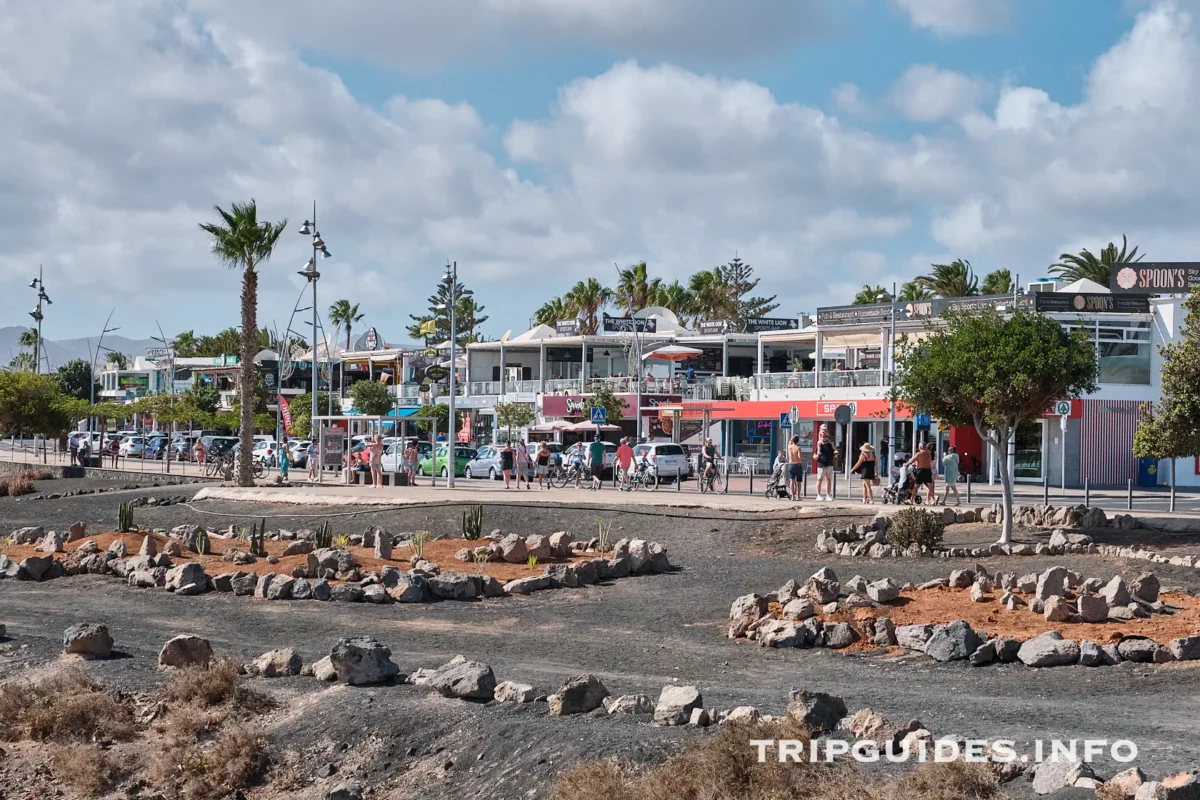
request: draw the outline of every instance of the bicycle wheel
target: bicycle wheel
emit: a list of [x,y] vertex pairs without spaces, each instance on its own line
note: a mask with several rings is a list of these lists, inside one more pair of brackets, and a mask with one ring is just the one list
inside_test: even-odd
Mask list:
[[717,493],[723,492],[725,483],[723,475],[719,472],[715,472],[710,483],[710,491]]
[[560,466],[551,472],[549,479],[551,485],[557,488],[562,488],[566,486],[569,480],[568,471]]
[[646,472],[643,478],[643,483],[646,489],[651,492],[656,491],[659,485],[659,481],[656,473]]

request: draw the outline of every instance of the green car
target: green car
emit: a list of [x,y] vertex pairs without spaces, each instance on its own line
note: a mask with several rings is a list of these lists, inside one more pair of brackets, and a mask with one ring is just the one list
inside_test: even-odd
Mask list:
[[[428,476],[435,473],[444,478],[447,474],[447,445],[443,443],[438,445],[435,465],[429,455],[424,456],[418,463],[418,474],[422,476]],[[455,477],[464,477],[464,470],[467,463],[475,458],[477,452],[470,447],[462,446],[457,446],[455,450]]]

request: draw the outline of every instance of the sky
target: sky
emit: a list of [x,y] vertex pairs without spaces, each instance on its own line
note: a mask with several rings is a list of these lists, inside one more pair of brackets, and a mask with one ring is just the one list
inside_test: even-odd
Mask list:
[[131,337],[218,330],[239,323],[240,274],[218,265],[198,224],[215,219],[214,206],[255,199],[262,217],[289,220],[288,231],[260,275],[259,324],[284,328],[301,299],[310,241],[297,233],[316,201],[319,227],[333,257],[322,261],[317,307],[348,298],[387,340],[402,341],[450,259],[489,317],[481,332],[490,338],[525,331],[537,306],[591,275],[611,285],[619,267],[646,260],[653,276],[679,279],[738,257],[754,266],[763,293],[778,295],[778,317],[849,302],[862,284],[892,286],[954,258],[967,258],[979,275],[1005,267],[1025,282],[1045,276],[1060,253],[1099,248],[1125,234],[1152,260],[1200,260],[1200,0],[343,0],[335,10],[319,0],[0,0],[0,234],[0,326],[26,324],[36,296],[27,284],[41,265],[52,300],[43,329],[48,339],[98,335],[108,314]]

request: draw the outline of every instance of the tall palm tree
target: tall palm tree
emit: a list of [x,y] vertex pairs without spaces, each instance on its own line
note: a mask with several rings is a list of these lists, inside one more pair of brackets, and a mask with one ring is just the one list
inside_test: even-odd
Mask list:
[[328,320],[340,328],[343,324],[347,330],[346,349],[349,350],[351,346],[351,330],[353,324],[362,320],[364,316],[359,310],[359,304],[351,305],[347,299],[337,301],[329,307]]
[[1101,250],[1098,258],[1085,248],[1078,255],[1065,253],[1060,255],[1060,262],[1050,266],[1049,273],[1068,282],[1074,282],[1081,279],[1091,280],[1105,287],[1109,286],[1110,265],[1118,263],[1130,263],[1142,260],[1144,254],[1138,256],[1138,246],[1127,252],[1127,237],[1123,235],[1120,250],[1111,242]]
[[581,333],[585,335],[595,335],[599,327],[599,316],[601,309],[608,305],[612,299],[612,290],[605,287],[595,278],[588,278],[587,280],[578,282],[567,294],[564,298],[568,306],[574,313],[578,314],[581,321]]
[[177,335],[172,342],[172,347],[177,358],[188,358],[197,356],[200,343],[199,339],[195,335],[193,330],[188,330]]
[[918,277],[916,281],[919,285],[941,298],[965,297],[978,294],[978,279],[974,274],[969,261],[962,259],[957,259],[949,264],[932,264],[932,272],[928,275]]
[[557,321],[569,318],[573,312],[570,306],[563,297],[555,297],[543,304],[535,313],[535,323],[554,326]]
[[11,371],[18,372],[34,372],[34,360],[32,354],[23,350],[11,359],[8,366]]
[[18,345],[22,348],[34,348],[37,344],[37,330],[33,328],[22,331],[18,336]]
[[719,268],[694,273],[689,280],[689,289],[694,299],[693,309],[697,320],[719,321],[724,320],[734,320],[737,312],[737,299],[732,288],[726,280],[724,273]]
[[129,357],[124,353],[116,351],[109,351],[107,358],[107,363],[111,365],[118,370],[125,370],[129,368]]
[[620,279],[615,291],[617,305],[622,308],[630,315],[652,304],[652,300],[662,283],[661,279],[657,278],[650,280],[648,276],[648,265],[644,261],[619,271]]
[[200,223],[200,229],[211,237],[211,249],[220,262],[231,269],[240,269],[242,273],[240,351],[240,447],[238,471],[238,485],[254,486],[252,454],[254,423],[254,357],[258,351],[257,302],[258,275],[257,267],[269,260],[287,223],[285,219],[275,223],[258,221],[256,204],[253,199],[244,204],[233,203],[228,211],[216,206],[215,210],[220,218],[219,223]]
[[648,304],[666,308],[674,312],[682,325],[687,326],[694,307],[694,298],[691,292],[677,280],[669,284],[659,284]]
[[932,298],[932,293],[919,284],[916,280],[902,284],[897,300],[901,302],[910,302],[924,300]]
[[853,301],[853,305],[867,305],[888,302],[889,298],[889,294],[884,287],[877,285],[873,287],[869,285],[864,284],[862,289],[857,293]]
[[1011,294],[1014,288],[1012,276],[1008,269],[998,269],[985,276],[981,288],[981,294],[986,295],[1002,295]]

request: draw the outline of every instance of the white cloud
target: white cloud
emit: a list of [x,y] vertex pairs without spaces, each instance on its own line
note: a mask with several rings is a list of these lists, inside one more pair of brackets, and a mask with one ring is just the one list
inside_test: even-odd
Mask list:
[[830,26],[826,0],[756,0],[750,3],[732,3],[725,0],[435,0],[348,0],[333,6],[323,0],[183,0],[224,27],[256,37],[405,68],[421,68],[522,54],[528,49],[568,51],[579,44],[622,55],[639,55],[655,59],[685,56],[718,61],[761,53],[825,35]]
[[891,4],[908,15],[914,27],[930,29],[941,36],[962,36],[985,33],[1004,29],[1011,23],[1013,12],[1012,0],[890,0]]
[[860,88],[856,84],[847,82],[841,84],[834,88],[832,96],[837,109],[853,116],[864,117],[869,116],[871,112],[870,105],[862,95]]
[[903,73],[893,88],[891,95],[892,102],[910,120],[921,122],[930,122],[962,115],[975,107],[982,93],[980,82],[958,72],[940,69],[932,65],[922,64],[912,66]]

